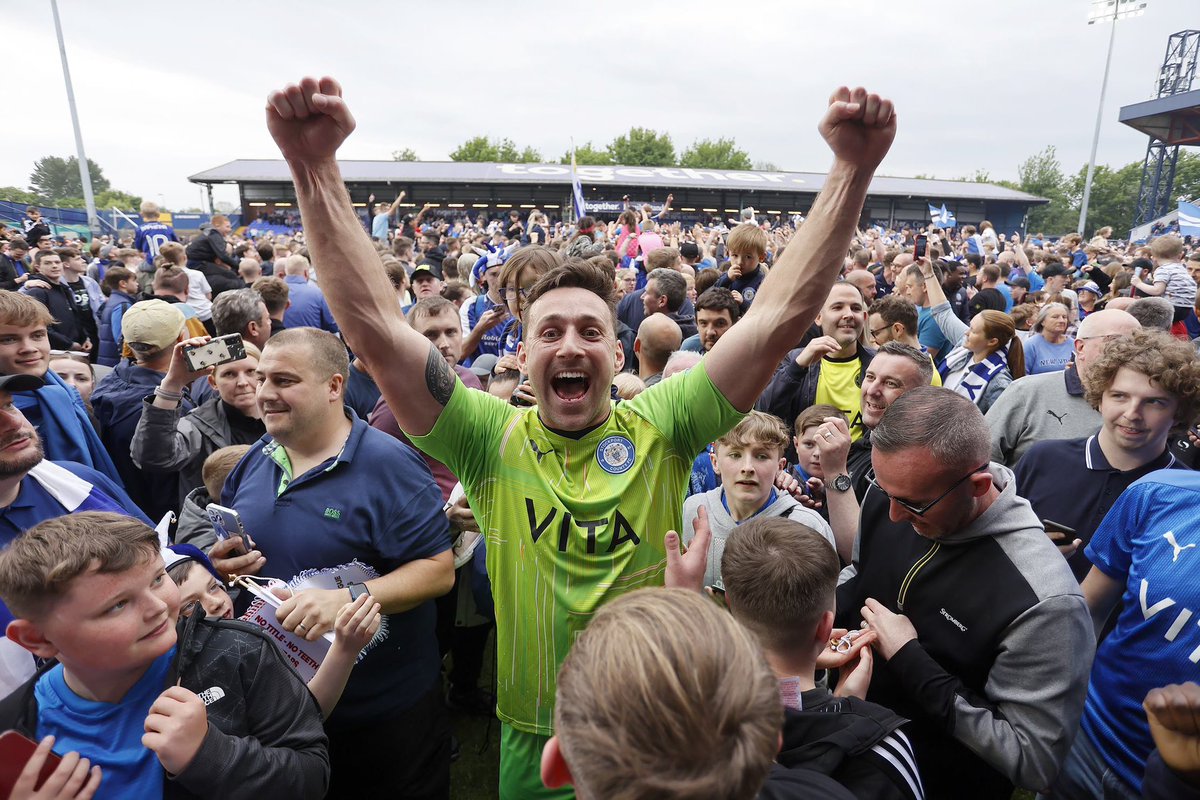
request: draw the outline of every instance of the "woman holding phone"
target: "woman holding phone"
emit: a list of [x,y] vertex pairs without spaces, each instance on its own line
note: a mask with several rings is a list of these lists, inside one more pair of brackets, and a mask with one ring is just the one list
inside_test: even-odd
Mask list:
[[[153,400],[146,399],[130,445],[131,456],[139,468],[179,472],[180,507],[190,491],[203,485],[201,474],[203,462],[213,452],[228,445],[253,444],[266,432],[256,403],[257,381],[256,372],[261,355],[257,347],[244,341],[245,357],[197,371],[190,371],[184,349],[208,343],[208,337],[197,337],[177,343],[166,374],[154,393]],[[185,415],[180,413],[180,403],[184,391],[196,380],[204,376],[215,391],[215,395]]]

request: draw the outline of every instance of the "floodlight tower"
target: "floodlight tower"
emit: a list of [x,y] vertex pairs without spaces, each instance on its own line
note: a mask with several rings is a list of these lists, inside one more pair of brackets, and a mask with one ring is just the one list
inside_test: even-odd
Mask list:
[[1093,139],[1086,177],[1077,232],[1082,236],[1086,224],[1102,118],[1104,102],[1111,63],[1117,20],[1140,16],[1145,10],[1148,0],[1092,0],[1089,12],[1088,24],[1112,24],[1094,131]]
[[[1128,108],[1140,111],[1136,117],[1122,110],[1122,121],[1149,134],[1133,226],[1136,227],[1160,218],[1169,212],[1180,144],[1200,144],[1200,118],[1196,109],[1197,98],[1179,98],[1183,102],[1147,103]],[[1200,58],[1200,30],[1184,30],[1171,35],[1156,84],[1156,100],[1190,93]]]
[[84,147],[70,74],[60,18],[56,0],[51,0],[51,5],[59,49],[63,74],[76,145],[77,157],[88,220],[88,226],[93,236],[99,233],[99,224],[95,204],[89,166]]

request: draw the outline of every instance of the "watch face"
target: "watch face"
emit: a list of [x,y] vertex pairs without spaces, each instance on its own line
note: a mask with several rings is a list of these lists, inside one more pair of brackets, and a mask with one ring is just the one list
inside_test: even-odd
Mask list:
[[852,484],[849,476],[845,474],[841,474],[836,477],[833,483],[833,487],[840,492],[844,492],[850,489]]

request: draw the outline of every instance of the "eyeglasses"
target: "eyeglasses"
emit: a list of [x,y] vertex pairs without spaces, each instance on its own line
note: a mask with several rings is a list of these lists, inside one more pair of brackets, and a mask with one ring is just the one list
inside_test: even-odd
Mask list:
[[877,338],[880,333],[886,330],[892,326],[886,325],[878,329],[868,329],[870,334],[873,338]]
[[985,463],[972,470],[954,483],[941,495],[923,506],[919,506],[909,501],[892,496],[880,486],[876,480],[874,469],[870,470],[866,476],[867,481],[890,501],[894,502],[914,515],[922,517],[972,476],[988,468],[990,463]]
[[1077,342],[1078,341],[1100,340],[1106,344],[1126,334],[1109,334],[1105,335],[1101,335],[1085,337],[1076,337]]
[[500,287],[499,292],[502,299],[506,300],[511,296],[516,296],[522,299],[527,299],[531,292],[531,288],[522,288]]

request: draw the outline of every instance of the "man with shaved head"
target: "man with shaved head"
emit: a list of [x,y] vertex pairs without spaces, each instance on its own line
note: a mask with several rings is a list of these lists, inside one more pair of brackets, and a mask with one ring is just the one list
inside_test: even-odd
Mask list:
[[663,371],[671,354],[680,348],[683,336],[680,326],[672,319],[664,313],[655,313],[645,319],[639,329],[634,344],[634,352],[638,355],[639,376],[648,388],[663,379]]
[[855,269],[846,274],[845,281],[859,288],[862,293],[868,305],[874,300],[877,290],[877,284],[875,275],[867,270],[861,269]]
[[1063,371],[1030,375],[1013,382],[987,412],[986,417],[992,438],[992,460],[1010,466],[1014,465],[1036,441],[1086,437],[1100,427],[1102,421],[1099,413],[1085,400],[1082,376],[1086,375],[1090,362],[1102,352],[1107,342],[1142,328],[1137,319],[1125,311],[1107,309],[1089,315],[1081,322],[1075,339],[1073,360]]

